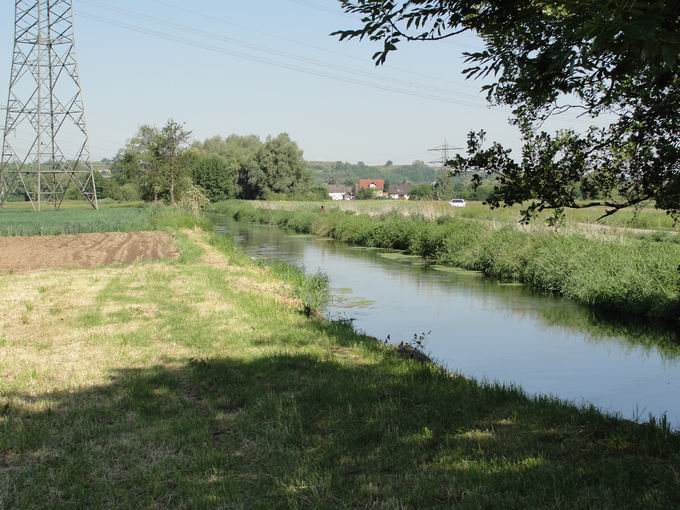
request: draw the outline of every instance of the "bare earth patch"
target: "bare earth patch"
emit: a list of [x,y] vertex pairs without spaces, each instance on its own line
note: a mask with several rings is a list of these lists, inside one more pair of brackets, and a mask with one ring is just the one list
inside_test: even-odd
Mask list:
[[53,236],[0,238],[0,272],[23,272],[36,270],[60,268],[86,268],[117,264],[130,264],[144,261],[178,257],[179,253],[175,240],[171,234],[164,232],[131,232],[129,233],[103,233]]

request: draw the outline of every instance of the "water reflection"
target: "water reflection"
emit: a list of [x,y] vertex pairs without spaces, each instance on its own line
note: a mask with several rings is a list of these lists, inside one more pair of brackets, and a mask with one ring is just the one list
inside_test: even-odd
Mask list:
[[414,333],[431,330],[427,345],[433,357],[451,369],[478,378],[517,384],[530,393],[552,394],[568,400],[593,403],[604,409],[630,417],[667,414],[673,423],[680,426],[680,338],[672,331],[632,322],[626,323],[563,299],[537,294],[517,285],[503,285],[464,271],[433,266],[403,257],[383,256],[380,250],[359,249],[308,236],[293,236],[275,228],[224,221],[224,226],[252,256],[287,260],[314,270],[321,268],[328,274],[340,300],[329,312],[335,316],[351,317],[359,329],[379,338],[389,335],[394,342],[412,338]]

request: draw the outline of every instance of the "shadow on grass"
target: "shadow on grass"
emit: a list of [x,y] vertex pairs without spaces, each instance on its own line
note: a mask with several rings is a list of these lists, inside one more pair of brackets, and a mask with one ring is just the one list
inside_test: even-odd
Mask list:
[[[582,411],[548,399],[530,400],[511,388],[485,388],[468,380],[448,375],[434,367],[406,362],[390,354],[362,357],[348,345],[363,341],[340,326],[318,323],[316,327],[339,338],[332,356],[282,354],[252,359],[218,358],[167,360],[152,368],[117,370],[108,384],[71,392],[10,395],[6,406],[0,409],[0,508],[345,508],[671,508],[680,498],[678,481],[680,441],[657,428],[635,425],[607,418],[591,410]],[[286,343],[283,333],[274,343]],[[382,348],[366,344],[370,352]]]

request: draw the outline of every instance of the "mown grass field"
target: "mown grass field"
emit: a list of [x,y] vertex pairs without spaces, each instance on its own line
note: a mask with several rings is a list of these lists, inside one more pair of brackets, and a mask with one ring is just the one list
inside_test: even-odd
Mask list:
[[623,314],[680,324],[680,236],[614,236],[594,237],[578,232],[557,232],[547,229],[522,229],[513,224],[495,225],[485,221],[447,216],[434,219],[396,214],[379,215],[355,214],[330,208],[324,212],[306,207],[295,209],[282,209],[256,203],[235,201],[218,204],[212,210],[239,219],[290,228],[297,232],[333,238],[353,245],[401,250],[458,267],[480,271],[493,278],[517,281],[535,289],[561,295],[581,303]]
[[305,317],[290,285],[237,251],[229,240],[198,231],[177,232],[182,259],[124,267],[0,276],[0,504],[0,508],[433,508],[574,509],[673,508],[680,499],[680,437],[659,424],[638,425],[545,398],[532,399],[513,389],[480,384],[427,365],[400,358],[393,350],[342,325]]
[[[393,213],[422,216],[428,218],[452,217],[483,220],[491,222],[517,224],[520,218],[520,206],[492,210],[480,202],[468,202],[467,208],[453,208],[445,202],[437,201],[356,200],[339,202],[260,202],[257,206],[289,210],[319,210],[322,205],[327,209],[334,209],[372,215],[382,215]],[[575,209],[566,211],[565,227],[595,229],[600,232],[601,227],[614,227],[621,229],[678,231],[678,227],[670,216],[650,206],[637,210],[625,210],[598,222],[597,220],[604,214],[606,208],[598,207],[590,209]],[[545,212],[534,221],[534,227],[540,226],[549,213]]]

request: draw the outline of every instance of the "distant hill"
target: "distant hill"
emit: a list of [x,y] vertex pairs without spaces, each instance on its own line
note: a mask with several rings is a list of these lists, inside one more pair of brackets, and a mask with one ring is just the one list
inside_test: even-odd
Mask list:
[[409,165],[393,165],[369,166],[360,162],[356,164],[341,162],[308,161],[307,165],[310,170],[315,181],[320,184],[340,184],[353,185],[361,178],[384,179],[393,184],[405,181],[415,184],[432,183],[446,172],[428,165],[421,161],[417,161]]

